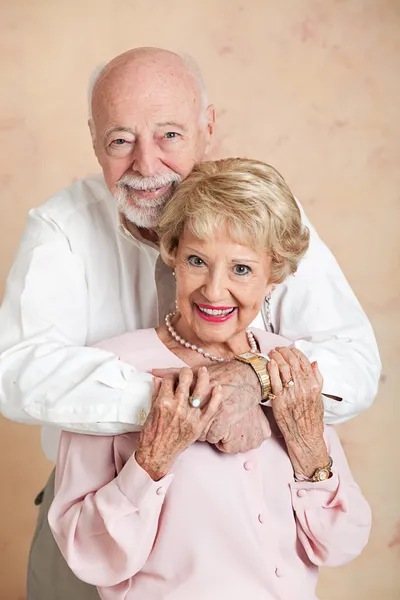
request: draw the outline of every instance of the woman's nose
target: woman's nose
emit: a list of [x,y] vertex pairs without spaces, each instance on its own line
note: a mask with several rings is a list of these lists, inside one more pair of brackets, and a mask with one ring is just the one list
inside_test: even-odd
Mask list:
[[223,300],[226,296],[226,281],[224,276],[220,274],[214,273],[216,274],[209,274],[206,282],[204,288],[204,294],[208,301],[214,303]]

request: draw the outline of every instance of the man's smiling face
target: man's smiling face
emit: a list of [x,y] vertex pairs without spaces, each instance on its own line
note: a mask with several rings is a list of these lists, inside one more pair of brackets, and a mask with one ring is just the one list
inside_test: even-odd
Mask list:
[[143,53],[122,55],[110,63],[96,83],[93,91],[91,128],[95,153],[102,168],[107,186],[117,202],[121,213],[131,222],[142,228],[154,229],[166,202],[171,196],[176,185],[188,176],[195,163],[203,159],[211,143],[214,125],[214,111],[212,106],[207,108],[198,82],[180,57],[169,52],[149,51]]

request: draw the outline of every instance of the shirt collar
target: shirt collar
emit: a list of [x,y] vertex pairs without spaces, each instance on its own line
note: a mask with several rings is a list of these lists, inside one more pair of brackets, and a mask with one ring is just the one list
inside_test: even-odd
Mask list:
[[121,235],[126,239],[132,243],[139,247],[143,244],[151,247],[159,251],[159,247],[154,243],[144,238],[141,234],[139,228],[135,225],[131,223],[131,231],[127,226],[126,217],[120,212],[118,218],[119,218],[118,229]]

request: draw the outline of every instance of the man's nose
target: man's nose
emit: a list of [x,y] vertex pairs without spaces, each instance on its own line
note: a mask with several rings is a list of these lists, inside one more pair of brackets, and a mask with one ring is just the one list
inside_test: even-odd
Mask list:
[[159,171],[160,158],[159,157],[159,149],[154,140],[148,139],[140,138],[136,141],[133,155],[132,170],[133,170],[139,173],[144,177],[150,177],[156,175]]

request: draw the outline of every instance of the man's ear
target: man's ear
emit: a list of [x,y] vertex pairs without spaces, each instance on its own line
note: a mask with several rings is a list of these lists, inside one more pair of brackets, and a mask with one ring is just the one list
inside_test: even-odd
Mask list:
[[96,136],[95,126],[93,120],[89,118],[88,123],[92,141],[92,146],[95,154],[98,161],[99,163],[99,158],[97,153]]
[[216,123],[216,118],[215,109],[212,104],[207,107],[206,112],[207,141],[205,153],[206,155],[212,146],[213,141],[215,133]]
[[92,119],[89,119],[88,122],[88,126],[90,131],[92,142],[93,149],[95,149],[95,144],[96,136],[95,127],[94,123]]
[[211,138],[212,137],[213,137],[215,132],[216,120],[216,112],[214,107],[215,106],[211,104],[207,107],[206,112],[206,116],[208,132]]

